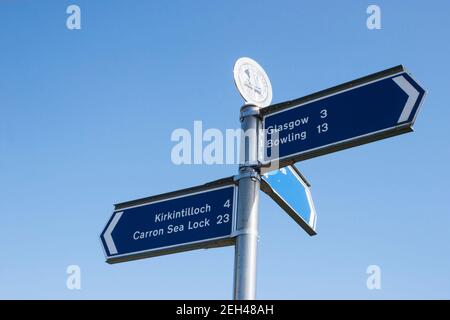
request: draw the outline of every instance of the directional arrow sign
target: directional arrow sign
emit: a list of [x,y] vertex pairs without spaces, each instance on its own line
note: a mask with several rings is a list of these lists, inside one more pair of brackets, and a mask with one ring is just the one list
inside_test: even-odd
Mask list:
[[262,109],[265,148],[264,163],[280,160],[280,167],[299,161],[381,139],[412,131],[412,126],[425,94],[425,90],[417,84],[401,65],[366,77],[295,100],[273,105]]
[[112,215],[100,236],[108,263],[120,262],[195,249],[215,247],[230,245],[234,244],[232,236],[235,230],[235,221],[237,188],[233,183],[232,177],[205,185],[143,199],[117,204]]
[[261,189],[268,195],[306,231],[310,235],[316,235],[316,214],[310,191],[310,185],[297,169],[295,166],[288,166],[262,175],[262,180]]

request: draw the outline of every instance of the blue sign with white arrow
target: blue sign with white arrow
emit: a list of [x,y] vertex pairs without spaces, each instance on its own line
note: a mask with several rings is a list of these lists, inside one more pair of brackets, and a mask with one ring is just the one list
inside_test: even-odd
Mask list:
[[295,166],[288,166],[277,170],[269,172],[262,175],[262,180],[261,189],[268,195],[287,213],[310,235],[316,235],[316,213],[310,191],[310,185]]
[[215,247],[233,244],[232,237],[235,230],[236,197],[237,187],[233,184],[219,186],[209,185],[192,188],[164,195],[157,196],[116,205],[114,212],[100,236],[104,249],[107,262],[114,263],[201,248]]
[[412,131],[412,127],[418,111],[426,92],[405,70],[402,66],[398,66],[306,97],[270,106],[261,110],[263,118],[263,127],[265,131],[265,144],[263,162],[280,161],[280,167],[313,157]]

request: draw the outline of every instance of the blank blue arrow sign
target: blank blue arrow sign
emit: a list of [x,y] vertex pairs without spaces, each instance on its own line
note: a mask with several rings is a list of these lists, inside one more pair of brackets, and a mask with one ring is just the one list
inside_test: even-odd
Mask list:
[[316,214],[310,191],[310,186],[297,169],[293,166],[287,166],[287,167],[272,171],[262,175],[262,182],[261,189],[268,195],[306,231],[310,235],[316,235]]
[[278,104],[262,109],[263,119],[263,128],[266,129],[264,163],[280,159],[280,167],[302,160],[392,136],[412,131],[412,126],[426,91],[416,83],[402,66],[398,66],[306,97]]
[[163,195],[117,205],[114,212],[100,236],[104,249],[107,262],[111,263],[120,262],[195,249],[221,246],[233,244],[232,238],[235,227],[236,199],[236,185],[196,187],[172,193],[167,196]]

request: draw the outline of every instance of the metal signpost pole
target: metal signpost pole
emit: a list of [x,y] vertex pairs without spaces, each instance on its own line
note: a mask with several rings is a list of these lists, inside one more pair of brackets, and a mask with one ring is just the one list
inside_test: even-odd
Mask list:
[[258,231],[258,213],[260,182],[260,176],[255,166],[258,162],[258,135],[261,125],[261,121],[259,117],[259,108],[253,105],[244,105],[241,109],[241,128],[245,137],[241,141],[242,144],[241,149],[244,153],[243,158],[241,154],[241,163],[238,177],[239,183],[238,194],[237,225],[236,230],[237,234],[235,248],[234,281],[234,299],[239,300],[251,300],[255,299],[256,293],[256,267],[257,253]]

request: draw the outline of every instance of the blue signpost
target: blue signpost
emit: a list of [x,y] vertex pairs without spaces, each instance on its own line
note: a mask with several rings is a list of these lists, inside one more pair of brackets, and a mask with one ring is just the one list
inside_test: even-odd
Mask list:
[[112,263],[125,261],[201,248],[224,246],[233,244],[232,236],[235,229],[236,193],[237,187],[233,184],[222,186],[196,187],[164,195],[129,202],[116,205],[114,212],[101,234],[101,239],[104,249],[107,262]]
[[402,66],[398,66],[306,97],[270,106],[261,110],[263,117],[263,127],[266,131],[265,138],[265,150],[263,162],[280,161],[280,167],[310,158],[411,131],[417,113],[426,91],[416,83]]
[[287,213],[310,235],[316,235],[316,214],[310,191],[310,185],[297,169],[295,166],[288,166],[262,175],[262,180],[261,189],[268,195]]
[[296,162],[343,149],[412,131],[412,127],[426,92],[401,66],[396,67],[359,79],[298,99],[268,106],[272,98],[271,85],[266,73],[256,62],[248,58],[241,58],[236,62],[234,70],[235,83],[246,103],[240,110],[241,130],[246,133],[240,137],[243,153],[238,175],[191,188],[118,204],[100,236],[107,263],[115,263],[196,249],[235,245],[234,284],[234,299],[255,299],[256,289],[256,260],[258,237],[258,206],[260,189],[266,193],[310,235],[316,235],[316,214],[308,183],[294,165]]

